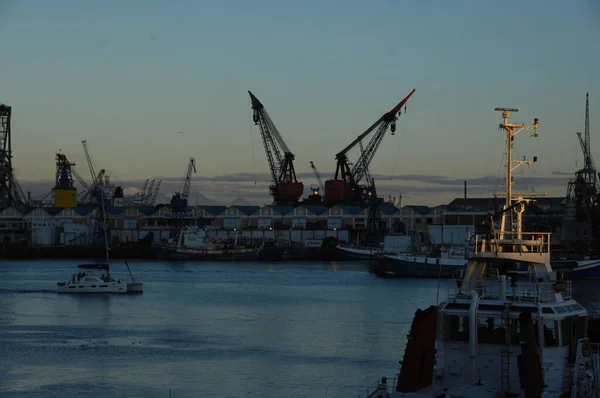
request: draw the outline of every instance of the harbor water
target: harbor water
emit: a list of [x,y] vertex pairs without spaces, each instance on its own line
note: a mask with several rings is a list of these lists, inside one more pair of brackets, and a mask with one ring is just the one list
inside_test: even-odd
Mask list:
[[[89,296],[60,295],[55,293],[56,282],[68,279],[81,261],[0,261],[0,397],[166,397],[306,397],[364,397],[369,386],[382,376],[393,377],[399,366],[413,314],[417,308],[425,308],[446,296],[448,282],[434,280],[382,279],[370,274],[367,263],[290,263],[128,262],[135,277],[144,283],[144,294],[137,295]],[[593,281],[574,284],[576,298],[592,312],[600,313],[599,295]],[[112,264],[113,276],[128,280],[125,264],[116,260]]]

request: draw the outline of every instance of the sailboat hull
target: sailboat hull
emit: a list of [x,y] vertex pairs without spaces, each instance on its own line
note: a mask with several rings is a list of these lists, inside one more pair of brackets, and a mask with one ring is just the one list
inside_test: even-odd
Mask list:
[[57,288],[57,293],[76,294],[123,294],[127,293],[127,284],[123,283],[74,283],[68,282],[61,285]]
[[143,293],[143,283],[141,282],[134,282],[130,283],[127,283],[127,293]]

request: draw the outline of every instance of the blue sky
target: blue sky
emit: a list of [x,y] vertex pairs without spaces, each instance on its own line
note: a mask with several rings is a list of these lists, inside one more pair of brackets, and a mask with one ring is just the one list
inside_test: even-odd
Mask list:
[[600,68],[600,7],[592,1],[535,0],[498,2],[489,0],[423,1],[376,0],[234,1],[57,1],[0,1],[1,71],[0,101],[13,106],[13,142],[15,171],[25,190],[50,190],[54,172],[54,153],[60,149],[80,165],[80,173],[87,176],[80,140],[86,139],[96,164],[127,187],[141,186],[146,177],[165,177],[165,196],[177,189],[190,155],[196,158],[198,171],[192,191],[226,203],[240,196],[259,204],[268,201],[265,178],[268,168],[257,128],[252,122],[248,89],[260,98],[296,157],[296,167],[307,187],[315,182],[308,164],[312,159],[327,179],[335,168],[334,155],[415,87],[416,91],[399,123],[397,135],[387,136],[372,165],[372,172],[381,176],[379,186],[382,194],[403,195],[405,203],[440,204],[462,193],[462,179],[470,180],[472,196],[488,196],[501,165],[503,136],[496,128],[501,116],[492,110],[502,105],[521,109],[515,120],[527,122],[540,117],[540,138],[520,138],[519,153],[539,156],[540,163],[523,173],[536,190],[563,196],[569,175],[583,159],[575,133],[583,130],[585,93],[590,92],[593,151],[600,154],[600,80],[597,75]]

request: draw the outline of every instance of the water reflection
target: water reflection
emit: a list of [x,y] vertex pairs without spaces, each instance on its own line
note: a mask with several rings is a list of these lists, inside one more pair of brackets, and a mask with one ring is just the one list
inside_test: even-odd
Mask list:
[[0,324],[7,325],[15,323],[16,318],[15,307],[16,306],[14,301],[7,299],[0,299]]

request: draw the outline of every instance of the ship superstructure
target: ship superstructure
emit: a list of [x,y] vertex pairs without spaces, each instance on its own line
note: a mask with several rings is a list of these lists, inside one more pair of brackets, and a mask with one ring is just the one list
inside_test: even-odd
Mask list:
[[[506,134],[506,201],[503,209],[472,237],[467,268],[451,280],[447,300],[424,311],[417,311],[410,334],[399,374],[391,394],[387,393],[387,379],[383,379],[371,397],[497,397],[501,396],[554,397],[564,396],[583,397],[597,397],[600,374],[600,359],[598,355],[598,345],[590,343],[587,336],[588,311],[573,299],[571,283],[558,277],[550,265],[550,233],[522,232],[522,215],[528,200],[521,194],[513,192],[513,172],[523,164],[531,165],[538,160],[513,160],[512,155],[516,135],[523,131],[530,131],[537,137],[538,119],[531,125],[509,123],[509,116],[518,109],[496,108],[502,113],[503,121],[499,126]],[[499,229],[496,226],[495,217],[500,217]]]

